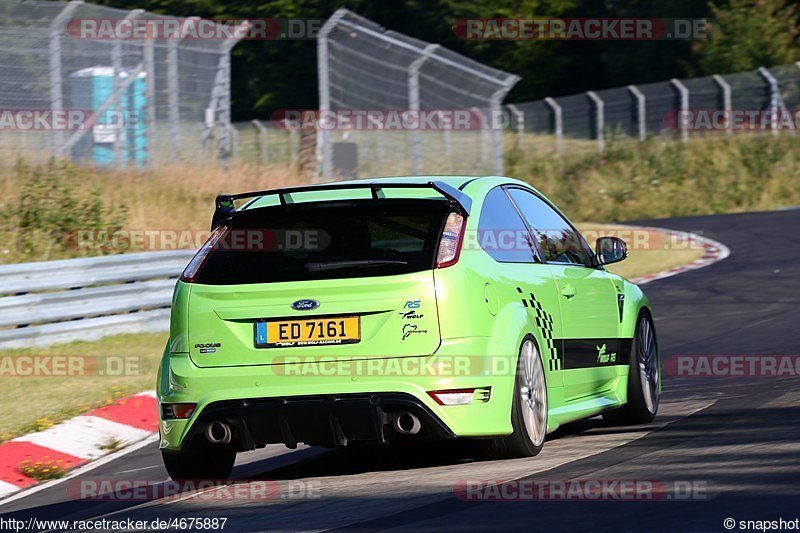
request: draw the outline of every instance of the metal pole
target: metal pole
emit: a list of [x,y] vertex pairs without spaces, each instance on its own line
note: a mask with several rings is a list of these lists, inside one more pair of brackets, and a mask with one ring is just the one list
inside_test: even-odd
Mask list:
[[168,100],[168,114],[170,145],[174,158],[179,158],[181,146],[180,138],[179,77],[178,54],[178,42],[174,39],[170,39],[167,44],[167,68]]
[[383,153],[382,124],[375,118],[369,115],[368,120],[375,126],[375,130],[369,130],[374,137],[374,140],[376,152],[376,161],[378,169],[378,173],[381,173],[383,158]]
[[[488,164],[489,156],[488,121],[486,114],[479,107],[474,107],[470,109],[470,111],[480,117],[480,140],[481,150],[480,155],[481,165],[485,166]],[[481,171],[485,173],[485,170]]]
[[222,46],[222,55],[220,58],[220,68],[222,71],[222,84],[219,102],[219,120],[221,123],[219,141],[219,157],[223,164],[227,161],[231,153],[231,76],[231,51],[236,44],[245,36],[250,29],[250,24],[247,20],[236,26],[232,37],[226,39]]
[[543,100],[553,111],[554,115],[554,125],[556,140],[556,152],[560,154],[562,152],[563,142],[563,125],[562,108],[553,98],[548,97]]
[[[771,113],[770,122],[770,126],[773,136],[777,136],[779,131],[779,112],[789,114],[783,101],[777,79],[764,67],[760,67],[758,71],[768,84],[770,89],[770,109]],[[790,119],[787,123],[793,130],[793,124]]]
[[234,160],[238,160],[239,150],[239,134],[237,129],[231,124],[229,125],[232,141],[232,156]]
[[726,118],[726,134],[732,134],[732,111],[731,88],[729,84],[719,75],[716,74],[711,77],[720,88],[722,92],[723,102],[723,108]]
[[680,80],[674,78],[669,81],[679,92],[681,104],[681,111],[679,123],[681,130],[681,141],[685,143],[688,142],[689,132],[687,125],[683,123],[688,116],[689,110],[689,91],[686,87]]
[[[125,131],[127,119],[123,114],[121,108],[121,92],[119,89],[121,85],[122,55],[122,47],[123,41],[120,39],[115,39],[112,45],[112,74],[113,90],[115,95],[112,105],[112,112],[116,118],[120,123],[115,125],[115,135],[113,145],[114,164],[120,163],[121,157],[122,140],[125,135]],[[124,18],[125,21],[134,20],[145,11],[141,9],[137,9],[129,12]]]
[[515,75],[509,75],[498,90],[492,94],[490,102],[491,123],[493,142],[493,171],[495,175],[502,176],[504,172],[504,158],[502,137],[504,126],[501,105],[502,100],[515,84],[519,81],[519,77]]
[[595,107],[596,113],[596,130],[597,128],[596,137],[599,151],[603,152],[605,148],[604,135],[604,101],[593,91],[588,91],[586,94],[592,101]]
[[[171,36],[168,40],[167,47],[168,116],[170,144],[174,158],[179,158],[181,149],[180,114],[179,53],[179,47],[180,43],[176,36]],[[189,17],[183,24],[196,24],[200,17]]]
[[640,141],[646,141],[646,100],[644,94],[634,85],[628,85],[627,88],[637,101],[637,112],[638,136]]
[[[153,158],[152,156],[155,152],[155,139],[156,117],[155,94],[155,82],[154,47],[154,41],[152,37],[148,37],[144,44],[145,85],[146,101],[146,151],[145,164],[150,165]],[[133,157],[135,161],[135,154]]]
[[507,107],[515,116],[517,135],[517,149],[521,150],[523,145],[525,128],[525,115],[516,105],[512,104],[508,104]]
[[257,130],[258,138],[260,149],[260,159],[262,164],[268,163],[268,148],[267,129],[258,119],[254,119],[250,121]]
[[[49,28],[49,49],[50,71],[50,98],[51,108],[54,112],[64,109],[63,96],[61,52],[61,34],[68,19],[72,14],[83,2],[82,0],[73,0],[67,4],[52,22]],[[53,155],[58,158],[63,158],[67,156],[64,150],[65,137],[63,130],[57,129],[54,132],[54,140]]]
[[[435,44],[430,44],[424,48],[420,57],[416,59],[409,65],[408,78],[408,92],[409,110],[416,113],[418,118],[420,109],[419,80],[419,71],[423,65],[440,46]],[[420,162],[421,154],[419,125],[419,120],[416,128],[412,128],[410,132],[411,140],[411,149],[412,175],[419,175],[420,171]]]
[[[327,39],[333,29],[346,14],[346,10],[338,9],[325,23],[320,30],[317,41],[318,79],[320,122],[331,109],[330,100],[330,60]],[[318,148],[321,152],[322,176],[325,181],[332,178],[332,147],[330,143],[330,137],[328,128],[324,126],[318,130]]]
[[299,160],[299,135],[299,131],[293,128],[289,132],[289,161],[291,166],[295,168],[297,167]]

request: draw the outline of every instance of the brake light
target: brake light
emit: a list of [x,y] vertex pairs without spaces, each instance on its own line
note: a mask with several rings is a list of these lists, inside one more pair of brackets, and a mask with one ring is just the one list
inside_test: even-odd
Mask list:
[[428,393],[437,404],[446,406],[453,405],[465,405],[471,403],[475,393],[475,389],[452,389],[454,390],[429,391]]
[[209,254],[225,234],[229,228],[225,226],[221,226],[216,228],[204,245],[200,249],[185,268],[180,278],[181,281],[187,283],[194,283],[204,262]]
[[439,245],[436,264],[436,268],[442,268],[454,265],[458,260],[460,253],[463,239],[464,217],[456,213],[450,213],[446,221]]

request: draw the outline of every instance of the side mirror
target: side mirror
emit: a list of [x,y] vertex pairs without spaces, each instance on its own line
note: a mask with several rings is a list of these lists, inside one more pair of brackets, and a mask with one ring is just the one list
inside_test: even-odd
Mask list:
[[598,261],[601,265],[606,265],[622,261],[628,257],[628,251],[626,243],[621,239],[616,237],[607,236],[596,239],[596,253]]

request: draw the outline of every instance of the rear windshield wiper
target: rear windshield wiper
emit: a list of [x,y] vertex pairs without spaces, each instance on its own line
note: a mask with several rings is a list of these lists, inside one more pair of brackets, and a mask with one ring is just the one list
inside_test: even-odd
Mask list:
[[338,261],[324,262],[306,263],[305,268],[306,272],[318,272],[338,269],[355,268],[360,268],[378,266],[407,265],[407,261],[381,260],[354,260],[350,261]]

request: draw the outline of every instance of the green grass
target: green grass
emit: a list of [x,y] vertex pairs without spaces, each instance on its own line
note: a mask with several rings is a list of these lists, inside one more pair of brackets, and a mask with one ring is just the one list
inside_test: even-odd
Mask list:
[[609,142],[604,154],[583,149],[567,150],[560,156],[535,151],[511,149],[507,155],[506,173],[529,182],[545,194],[574,220],[592,220],[605,223],[640,219],[776,209],[800,204],[800,136],[784,133],[777,137],[766,134],[738,133],[732,136],[721,135],[691,138],[688,144],[662,138],[653,138],[643,143],[627,140]]
[[[90,372],[86,375],[39,376],[35,377],[11,376],[7,366],[0,366],[6,371],[1,377],[4,393],[0,397],[0,440],[42,429],[86,411],[108,404],[119,398],[154,388],[157,366],[167,338],[167,334],[132,334],[109,337],[95,342],[76,342],[41,348],[2,350],[0,358],[27,355],[56,355],[87,356],[87,361],[104,361],[106,357],[113,357],[111,366],[99,365],[103,368],[112,369],[99,376],[97,372]],[[127,375],[116,375],[119,361],[126,361],[128,365]],[[83,368],[90,369],[93,363],[89,362]]]

